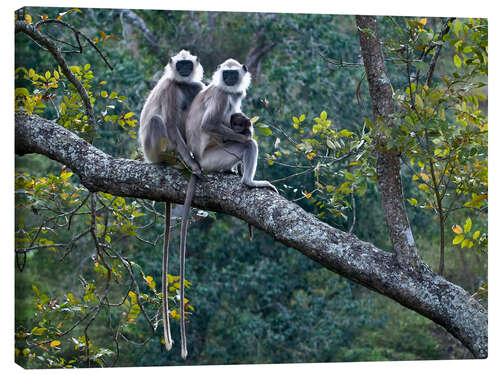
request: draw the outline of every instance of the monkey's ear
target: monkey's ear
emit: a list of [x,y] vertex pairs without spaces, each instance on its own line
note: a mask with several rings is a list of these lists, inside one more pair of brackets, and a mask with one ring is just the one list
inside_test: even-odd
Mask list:
[[173,59],[171,56],[169,59],[169,63],[170,65],[173,61]]
[[248,72],[248,69],[246,65],[244,63],[242,67],[245,72]]

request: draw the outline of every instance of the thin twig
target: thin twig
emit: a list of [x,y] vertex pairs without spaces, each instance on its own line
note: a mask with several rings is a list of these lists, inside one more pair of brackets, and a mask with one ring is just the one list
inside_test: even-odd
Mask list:
[[35,29],[44,24],[53,23],[59,24],[65,27],[70,29],[74,33],[78,43],[80,47],[80,54],[82,51],[81,45],[79,40],[79,36],[83,37],[97,52],[102,59],[111,70],[113,70],[112,66],[107,59],[96,45],[95,42],[80,31],[69,24],[61,20],[53,19],[46,19],[38,22],[34,25]]

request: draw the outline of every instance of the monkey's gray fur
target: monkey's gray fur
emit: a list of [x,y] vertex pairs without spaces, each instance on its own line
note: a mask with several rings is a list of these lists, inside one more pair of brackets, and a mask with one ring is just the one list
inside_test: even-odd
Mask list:
[[[201,173],[200,167],[190,154],[185,141],[185,121],[188,111],[195,96],[205,87],[201,81],[203,74],[203,69],[196,56],[185,50],[181,51],[171,58],[165,69],[165,73],[150,93],[144,105],[140,118],[139,139],[144,155],[145,160],[151,163],[170,161],[178,155],[183,163],[189,167],[195,175]],[[163,297],[162,310],[164,325],[164,332],[165,346],[168,351],[172,348],[172,342],[170,330],[168,306],[168,250],[170,233],[171,211],[171,202],[166,201],[165,206],[165,226],[163,250],[162,285],[162,293]],[[182,299],[180,304],[182,312],[184,305]],[[180,262],[184,264],[184,258]]]

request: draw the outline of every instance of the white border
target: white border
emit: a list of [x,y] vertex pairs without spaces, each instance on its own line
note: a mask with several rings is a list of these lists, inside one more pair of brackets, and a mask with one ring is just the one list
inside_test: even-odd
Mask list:
[[[499,364],[498,335],[498,294],[495,289],[498,285],[495,269],[498,265],[498,237],[496,233],[498,198],[495,189],[498,185],[498,150],[495,146],[498,139],[498,109],[497,85],[498,81],[498,16],[493,1],[423,0],[408,2],[399,0],[371,1],[350,0],[346,1],[295,0],[281,1],[245,0],[241,1],[217,0],[204,1],[184,0],[177,2],[145,0],[139,2],[130,0],[58,0],[19,2],[3,1],[1,5],[2,48],[4,56],[1,71],[3,80],[2,89],[2,127],[8,134],[1,137],[2,163],[1,175],[4,182],[2,186],[2,211],[5,219],[0,225],[3,242],[7,244],[4,255],[8,260],[3,262],[2,283],[2,299],[7,307],[2,309],[2,330],[5,334],[1,340],[2,363],[6,370],[17,373],[23,370],[14,363],[14,339],[13,334],[14,312],[14,272],[13,239],[14,225],[13,176],[14,172],[13,85],[12,73],[14,68],[13,10],[26,5],[40,6],[154,9],[266,12],[391,15],[481,17],[489,17],[490,50],[489,55],[493,69],[489,77],[489,109],[491,127],[490,142],[494,147],[489,148],[490,190],[490,211],[489,226],[490,230],[489,275],[489,318],[489,358],[485,360],[385,362],[307,364],[279,365],[164,367],[149,367],[146,371],[159,374],[171,371],[185,375],[198,373],[209,374],[232,374],[236,372],[243,374],[282,372],[301,373],[305,371],[317,374],[345,373],[396,374],[436,374],[444,371],[456,374],[475,373],[489,374]],[[98,370],[101,373],[134,373],[138,368]],[[38,370],[53,374],[68,370]],[[78,370],[89,372],[94,370]]]

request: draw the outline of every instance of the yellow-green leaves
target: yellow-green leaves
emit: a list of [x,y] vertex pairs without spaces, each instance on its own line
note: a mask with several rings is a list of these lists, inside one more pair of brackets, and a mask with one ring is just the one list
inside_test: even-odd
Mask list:
[[33,335],[41,336],[48,329],[45,327],[39,327],[35,326],[31,331],[30,333]]
[[36,296],[39,297],[40,295],[39,289],[36,287],[38,286],[32,285],[32,288]]
[[452,231],[458,236],[455,236],[452,242],[453,245],[460,245],[461,249],[466,247],[469,248],[473,247],[476,243],[475,241],[479,241],[479,244],[487,238],[484,237],[480,239],[481,233],[478,229],[471,235],[472,223],[473,225],[472,219],[468,216],[462,230],[461,225],[455,224],[452,227]]
[[422,110],[424,106],[424,102],[422,98],[419,94],[416,94],[415,97],[415,103],[418,110]]
[[305,114],[303,114],[299,117],[293,116],[292,119],[293,123],[293,127],[296,129],[299,129],[300,125],[305,119]]
[[58,346],[62,343],[58,340],[54,340],[50,342],[50,348],[51,346],[53,348]]
[[461,234],[457,236],[453,239],[452,243],[455,245],[457,245],[461,243],[464,239],[465,238],[463,234]]
[[25,88],[16,88],[15,91],[15,97],[23,97],[28,98],[30,95],[27,89]]
[[412,206],[416,207],[418,205],[418,201],[414,198],[410,198],[412,199],[407,199],[407,200],[410,204]]
[[469,216],[469,219],[468,217],[464,226],[464,232],[467,233],[471,230],[472,222],[472,221]]

